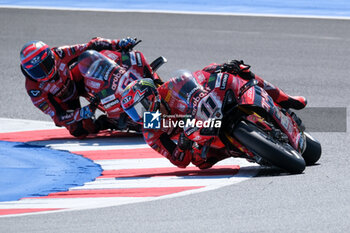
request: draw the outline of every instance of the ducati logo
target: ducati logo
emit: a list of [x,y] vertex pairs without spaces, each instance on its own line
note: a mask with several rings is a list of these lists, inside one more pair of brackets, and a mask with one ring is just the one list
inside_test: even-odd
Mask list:
[[30,90],[29,93],[30,96],[33,97],[38,97],[41,93],[41,91],[39,90]]
[[55,51],[60,58],[62,59],[64,57],[64,53],[62,49],[58,48],[55,50]]

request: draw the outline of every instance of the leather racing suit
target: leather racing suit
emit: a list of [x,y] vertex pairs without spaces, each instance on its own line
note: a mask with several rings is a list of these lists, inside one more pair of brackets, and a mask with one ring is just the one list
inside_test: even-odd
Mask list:
[[84,81],[76,65],[76,62],[80,54],[87,50],[94,50],[98,51],[105,50],[117,51],[121,50],[120,40],[112,40],[100,38],[94,38],[87,43],[69,46],[65,46],[50,48],[55,57],[55,64],[57,72],[54,77],[47,81],[39,82],[31,78],[25,71],[21,65],[22,72],[26,78],[25,87],[34,105],[44,113],[49,115],[57,126],[66,127],[73,136],[80,137],[84,137],[91,133],[98,133],[99,127],[91,117],[91,109],[81,107],[79,99],[79,96],[88,97],[87,93],[84,86]]
[[[181,127],[172,123],[187,117],[196,117],[194,118],[205,120],[206,111],[212,111],[216,108],[220,108],[226,91],[229,87],[238,95],[239,91],[238,87],[241,86],[233,81],[226,81],[222,74],[217,72],[224,65],[213,63],[201,70],[194,72],[192,78],[184,76],[173,78],[158,88],[162,103],[166,106],[169,116],[162,119],[163,128],[157,129],[143,129],[145,141],[155,150],[170,160],[170,162],[183,169],[191,163],[202,169],[209,168],[219,161],[231,156],[229,152],[224,149],[218,149],[210,148],[207,153],[205,159],[201,157],[202,149],[197,143],[203,144],[211,138],[200,133],[200,129],[195,127]],[[302,97],[293,97],[288,95],[281,90],[251,72],[248,66],[240,64],[238,75],[244,79],[249,79],[254,78],[258,81],[258,85],[264,89],[272,98],[277,104],[283,104],[287,107],[301,108],[306,105],[306,100]],[[204,102],[206,106],[205,111],[203,108]],[[187,146],[183,147],[184,141]],[[215,87],[217,91],[212,91]],[[230,73],[230,70],[225,71]],[[236,76],[238,71],[235,71]]]

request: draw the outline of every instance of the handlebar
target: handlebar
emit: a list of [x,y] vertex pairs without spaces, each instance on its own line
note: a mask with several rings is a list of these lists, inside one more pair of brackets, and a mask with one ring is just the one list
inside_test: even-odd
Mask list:
[[135,46],[142,42],[142,40],[137,40],[137,38],[135,38],[136,43],[131,47],[131,51],[134,47],[137,47]]
[[135,38],[133,39],[137,42],[135,44],[130,47],[126,49],[124,49],[121,51],[127,53],[125,52],[130,52],[135,48],[133,47],[137,47],[135,46],[142,42],[142,40],[137,40],[137,38]]

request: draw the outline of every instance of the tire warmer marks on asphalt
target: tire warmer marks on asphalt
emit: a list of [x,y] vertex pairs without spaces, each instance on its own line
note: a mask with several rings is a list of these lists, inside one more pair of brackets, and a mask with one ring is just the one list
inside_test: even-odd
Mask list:
[[6,119],[0,118],[1,125],[7,123],[7,127],[0,127],[0,141],[25,142],[31,145],[44,146],[59,150],[67,150],[75,154],[84,156],[102,167],[102,174],[93,181],[84,183],[84,185],[71,187],[66,191],[55,192],[44,196],[37,196],[23,197],[16,201],[0,202],[0,216],[14,216],[28,214],[57,212],[55,211],[77,210],[113,206],[179,196],[215,189],[240,182],[254,176],[258,170],[258,166],[247,162],[243,159],[231,158],[221,161],[211,169],[201,170],[191,165],[185,169],[177,168],[159,154],[148,147],[140,136],[131,136],[126,134],[110,135],[110,133],[100,134],[95,137],[82,140],[75,139],[64,129],[55,128],[52,124],[46,122]]

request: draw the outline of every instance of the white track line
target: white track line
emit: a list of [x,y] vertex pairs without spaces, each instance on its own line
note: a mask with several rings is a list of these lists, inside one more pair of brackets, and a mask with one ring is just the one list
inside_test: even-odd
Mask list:
[[86,8],[80,9],[82,8],[64,7],[48,7],[26,6],[2,5],[1,4],[0,8],[26,9],[49,10],[73,11],[96,12],[109,12],[124,13],[122,12],[129,13],[149,13],[154,14],[152,13],[167,14],[174,14],[197,15],[208,15],[231,16],[239,16],[258,17],[262,17],[285,18],[295,18],[318,19],[342,20],[350,20],[350,16],[333,16],[311,15],[299,15],[291,14],[289,15],[281,14],[245,13],[234,13],[212,12],[207,12],[185,11],[158,10],[144,10],[126,9],[122,10],[101,8],[101,9],[90,8]]
[[[137,169],[154,168],[156,163],[157,167],[157,168],[176,167],[170,163],[170,161],[164,158],[148,158],[146,159],[127,159],[105,160],[94,160],[94,162],[99,164],[101,165],[103,170],[116,170],[125,169],[125,167],[132,167],[133,169]],[[223,160],[216,164],[217,165],[233,165],[238,164],[233,161],[233,158],[230,158]],[[195,166],[191,164],[187,167],[195,167]]]
[[57,129],[59,128],[53,124],[55,123],[51,122],[42,121],[30,120],[18,119],[0,118],[0,123],[1,121],[0,128],[0,132],[3,133],[10,132],[27,131],[38,130],[53,129]]
[[[96,140],[92,139],[88,139],[80,141],[74,141],[66,140],[66,143],[64,143],[64,140],[40,141],[30,142],[28,143],[32,145],[45,146],[58,150],[67,150],[72,152],[77,151],[105,150],[129,149],[134,148],[132,149],[141,148],[149,148],[149,146],[142,142],[143,138],[135,139],[130,138],[131,144],[126,144],[124,140],[116,137],[117,138],[112,138],[98,139]],[[104,139],[107,142],[103,142]]]

